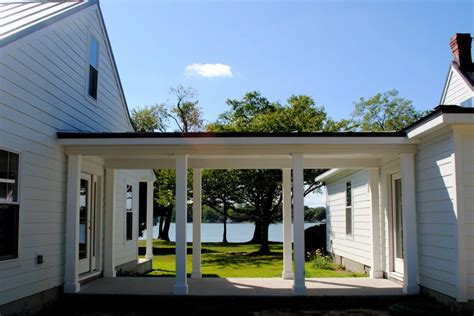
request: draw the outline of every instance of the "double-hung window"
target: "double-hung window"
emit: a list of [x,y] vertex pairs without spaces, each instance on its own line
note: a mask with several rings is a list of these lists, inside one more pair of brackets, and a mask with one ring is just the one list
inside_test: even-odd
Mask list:
[[19,163],[19,154],[3,150],[0,150],[0,261],[17,258],[18,256],[18,242],[19,220]]
[[99,52],[99,44],[96,38],[90,35],[89,46],[88,61],[89,65],[88,90],[88,95],[93,99],[97,100],[98,78],[98,74]]
[[352,204],[353,206],[352,195],[352,186],[350,181],[346,183],[346,188],[345,201],[346,199],[345,208],[345,215],[346,231],[346,235],[348,236],[352,236],[353,234],[353,209]]
[[125,226],[125,230],[126,240],[128,241],[133,239],[133,187],[130,185],[126,185],[126,209],[125,216],[126,214],[125,222],[126,220]]

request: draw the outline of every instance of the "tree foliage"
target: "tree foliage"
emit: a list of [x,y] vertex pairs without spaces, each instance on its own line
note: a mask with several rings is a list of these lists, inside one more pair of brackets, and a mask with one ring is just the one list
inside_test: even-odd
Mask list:
[[133,127],[136,132],[156,132],[154,131],[165,132],[168,127],[168,116],[167,109],[162,105],[155,105],[153,106],[140,108],[138,109],[132,109],[131,114],[131,122]]
[[199,101],[196,99],[197,95],[197,91],[190,87],[186,87],[179,85],[176,87],[170,89],[170,93],[174,102],[169,105],[169,117],[174,120],[180,132],[193,132],[200,131],[203,126],[203,121],[201,108],[199,106]]
[[224,226],[222,243],[227,243],[227,221],[231,216],[230,212],[236,209],[241,201],[238,191],[239,180],[236,173],[232,170],[214,169],[209,169],[203,171],[202,188],[202,200],[203,204],[211,208],[216,212],[222,215],[222,222]]
[[304,218],[305,222],[311,222],[309,223],[315,222],[319,222],[325,219],[326,219],[326,208],[324,207],[317,207],[313,208],[305,206]]
[[[292,95],[285,104],[270,101],[259,92],[254,91],[245,94],[243,98],[239,100],[234,99],[226,101],[230,109],[219,116],[217,121],[208,125],[208,130],[214,132],[312,132],[332,130],[344,130],[349,123],[337,123],[329,118],[323,106],[318,106],[311,97],[303,95]],[[234,214],[256,223],[253,241],[261,244],[260,253],[268,253],[269,249],[268,230],[269,225],[281,219],[281,206],[282,198],[281,185],[282,179],[280,170],[260,169],[262,170],[236,170],[232,171],[238,182],[238,191],[243,204],[234,210]],[[305,195],[315,191],[322,185],[314,180],[321,170],[304,170],[305,190]],[[224,190],[223,185],[217,189]]]
[[368,99],[361,97],[358,102],[354,102],[355,108],[352,114],[354,124],[353,128],[357,130],[366,131],[397,131],[401,130],[427,114],[425,111],[419,111],[415,109],[411,101],[399,96],[399,92],[395,89],[382,93],[378,93],[374,96]]

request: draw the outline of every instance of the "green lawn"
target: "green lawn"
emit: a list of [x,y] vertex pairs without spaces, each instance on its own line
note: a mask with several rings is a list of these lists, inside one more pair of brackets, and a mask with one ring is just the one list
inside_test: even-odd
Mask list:
[[[265,256],[255,256],[251,254],[259,249],[259,245],[253,245],[233,243],[225,245],[220,243],[202,243],[202,273],[204,277],[259,277],[263,278],[280,277],[282,272],[282,244],[272,244],[270,247],[273,254]],[[154,247],[160,249],[160,254],[154,256],[153,263],[153,270],[147,276],[175,276],[175,266],[174,243],[169,243],[161,241],[154,241]],[[306,272],[306,277],[354,277],[367,276],[364,274],[351,272],[340,269],[330,270],[314,268],[311,262],[306,262],[305,268]],[[188,244],[187,269],[190,274],[192,265],[191,244]],[[145,247],[145,240],[139,242],[140,247]]]

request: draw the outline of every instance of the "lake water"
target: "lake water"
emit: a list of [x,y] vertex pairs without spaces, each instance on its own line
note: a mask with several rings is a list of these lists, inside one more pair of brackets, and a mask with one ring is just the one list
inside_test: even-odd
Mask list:
[[[227,238],[229,242],[247,242],[252,238],[254,231],[255,225],[251,223],[229,223],[227,226]],[[223,233],[223,223],[202,223],[201,228],[201,236],[202,242],[221,242]],[[283,236],[283,226],[280,222],[279,224],[271,224],[269,228],[269,240],[271,241],[282,242]],[[192,223],[187,223],[187,241],[192,242]],[[171,223],[169,235],[171,240],[175,242],[175,223]],[[159,230],[158,226],[155,226],[153,230],[153,238],[157,238]],[[318,224],[316,223],[305,223],[305,229]],[[146,239],[146,232],[143,238],[140,239]]]

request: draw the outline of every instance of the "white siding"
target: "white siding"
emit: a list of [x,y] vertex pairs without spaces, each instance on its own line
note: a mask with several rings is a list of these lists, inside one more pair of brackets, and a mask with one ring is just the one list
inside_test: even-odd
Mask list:
[[474,96],[474,92],[468,85],[458,72],[451,67],[449,73],[448,78],[443,96],[440,104],[451,105],[460,105],[460,103]]
[[[138,179],[143,173],[143,171],[117,171],[116,194],[115,227],[114,233],[115,251],[115,264],[116,266],[136,260],[138,255],[138,214],[139,184]],[[126,240],[126,207],[125,203],[126,199],[125,193],[127,184],[132,186],[132,191],[133,195],[132,199],[133,217],[133,240]]]
[[466,247],[467,255],[466,253],[468,280],[468,298],[472,300],[474,299],[474,206],[474,130],[474,126],[462,136],[462,147],[463,179],[464,213],[465,225],[464,230],[466,234]]
[[[352,171],[351,173],[335,180],[327,181],[327,197],[328,223],[328,249],[335,254],[371,267],[371,258],[372,254],[371,247],[371,220],[370,197],[368,183],[368,170]],[[352,238],[346,235],[345,218],[345,198],[346,182],[351,181],[353,192],[353,207],[354,229]]]
[[[106,41],[100,26],[97,10],[93,7],[80,12],[4,47],[0,65],[1,88],[2,98],[7,106],[18,112],[17,116],[23,114],[21,123],[25,124],[29,118],[41,124],[45,124],[54,130],[119,131],[131,131],[128,119],[113,69],[113,64],[106,48]],[[100,44],[98,91],[98,100],[94,101],[86,95],[86,87],[88,72],[87,50],[90,33],[96,36]],[[51,135],[51,130],[47,135]]]
[[[56,142],[56,131],[61,130],[113,131],[131,131],[128,119],[113,69],[112,61],[104,45],[106,40],[100,26],[97,8],[93,6],[16,41],[2,48],[0,62],[0,148],[21,152],[20,225],[20,244],[18,260],[0,262],[0,305],[63,284],[64,262],[66,174],[67,158]],[[93,33],[101,43],[99,69],[98,102],[91,102],[86,95],[87,49],[89,32]],[[35,253],[44,254],[44,265],[35,265]],[[124,259],[129,254],[120,250]]]
[[429,138],[423,139],[417,149],[416,162],[416,192],[417,206],[419,266],[419,279],[420,285],[454,297],[456,293],[457,247],[457,239],[456,218],[453,206],[453,183],[454,179],[452,155],[453,151],[453,144],[452,133],[446,129]]

